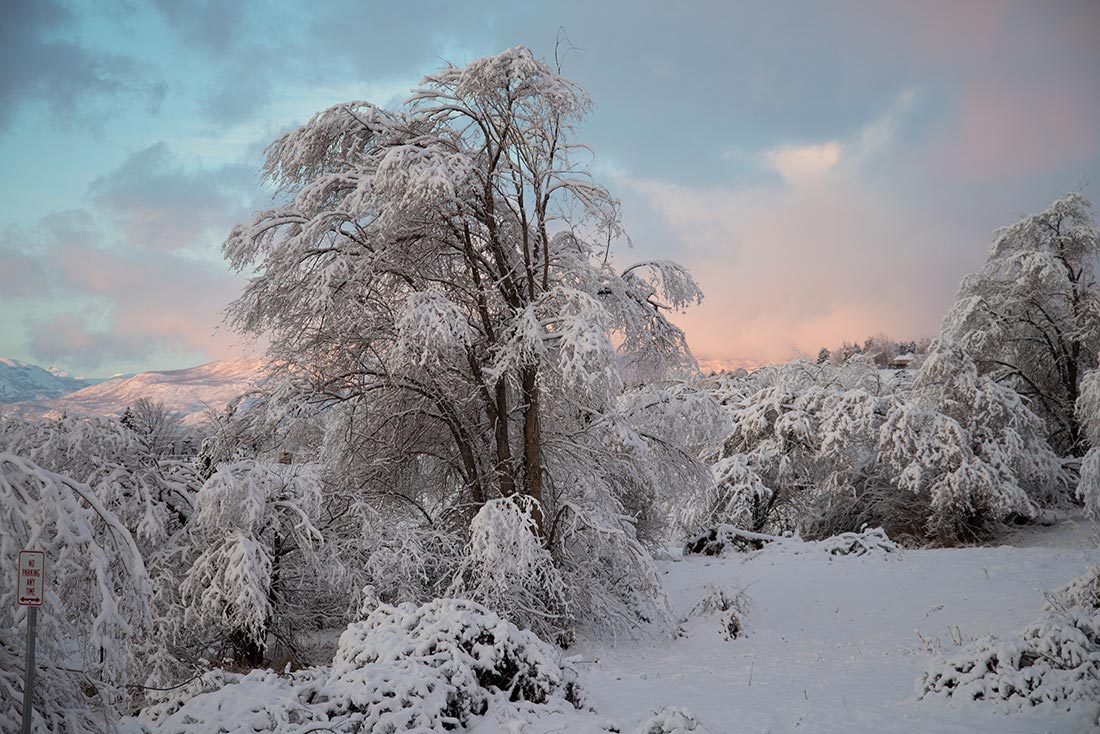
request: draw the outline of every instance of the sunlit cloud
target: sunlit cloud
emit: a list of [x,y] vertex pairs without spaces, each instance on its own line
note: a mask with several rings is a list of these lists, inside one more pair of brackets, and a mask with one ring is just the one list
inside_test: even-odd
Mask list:
[[1009,87],[1003,86],[967,90],[959,101],[957,125],[941,137],[938,158],[943,169],[954,175],[975,179],[990,179],[1031,175],[1100,153],[1100,86],[1095,97],[1091,99],[1075,90],[1017,84]]
[[698,277],[706,295],[704,303],[680,318],[695,352],[702,359],[748,363],[780,361],[883,331],[902,339],[934,334],[963,273],[975,265],[975,247],[967,247],[969,234],[940,221],[917,204],[896,200],[868,180],[867,171],[878,154],[890,154],[913,93],[904,92],[892,107],[843,141],[784,146],[767,152],[765,158],[783,178],[784,187],[770,184],[691,186],[619,174],[616,181],[630,191],[625,207],[644,207],[656,212],[675,241],[673,248]]
[[795,186],[809,182],[817,181],[840,161],[842,149],[839,143],[829,142],[816,145],[796,145],[783,147],[768,153],[767,158],[771,165],[783,178],[788,183]]
[[160,142],[133,154],[114,170],[94,180],[90,187],[93,202],[99,210],[116,217],[127,243],[145,249],[174,250],[190,246],[198,246],[213,249],[235,220],[248,215],[248,194],[253,193],[252,172],[239,165],[208,170],[187,168],[174,158],[168,144]]
[[27,287],[4,289],[9,313],[23,315],[23,345],[29,357],[49,364],[60,363],[84,371],[119,362],[133,363],[157,354],[185,355],[189,361],[202,361],[241,354],[240,340],[230,329],[220,328],[224,308],[239,292],[243,281],[218,263],[176,252],[124,248],[103,233],[100,223],[85,211],[69,211],[50,216],[29,230],[7,232],[0,246],[20,255],[12,264],[0,268],[0,283],[23,276]]

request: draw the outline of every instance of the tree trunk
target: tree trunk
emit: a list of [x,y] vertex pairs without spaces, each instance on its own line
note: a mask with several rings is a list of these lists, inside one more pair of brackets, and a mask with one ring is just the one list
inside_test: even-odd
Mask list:
[[514,493],[515,489],[512,472],[513,468],[508,423],[509,418],[508,414],[507,385],[503,379],[497,379],[495,386],[495,409],[493,417],[496,451],[496,471],[499,479],[501,495],[507,497]]
[[537,384],[537,371],[533,366],[522,369],[521,379],[524,402],[524,467],[525,493],[537,501],[539,506],[534,514],[539,534],[543,535],[543,519],[541,510],[542,500],[542,471],[540,409],[540,396]]

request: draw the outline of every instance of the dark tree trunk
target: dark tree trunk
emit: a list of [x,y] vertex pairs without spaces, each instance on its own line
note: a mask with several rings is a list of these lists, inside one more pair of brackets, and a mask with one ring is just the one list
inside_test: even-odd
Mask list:
[[[542,468],[540,412],[540,398],[537,382],[537,370],[533,367],[523,368],[521,377],[524,405],[524,469],[525,493],[537,501],[541,508],[542,498]],[[535,518],[539,534],[543,534],[543,519],[541,509],[535,509]]]

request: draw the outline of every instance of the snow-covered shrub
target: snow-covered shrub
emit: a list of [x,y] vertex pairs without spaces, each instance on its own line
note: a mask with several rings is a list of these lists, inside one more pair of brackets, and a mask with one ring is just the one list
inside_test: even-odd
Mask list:
[[797,553],[808,552],[823,552],[831,556],[855,556],[896,553],[899,549],[882,528],[864,529],[859,532],[849,532],[817,540],[805,540],[797,536],[776,536],[745,531],[728,525],[719,525],[690,539],[684,549],[684,554],[722,555],[728,548],[739,552],[757,551],[767,547],[776,547]]
[[720,524],[689,538],[684,547],[684,554],[720,555],[728,548],[743,552],[762,549],[766,544],[782,539],[781,537],[741,530],[733,525]]
[[470,524],[470,537],[465,558],[447,595],[471,599],[509,617],[524,627],[544,636],[559,633],[570,627],[569,590],[553,557],[538,534],[535,515],[542,510],[531,497],[514,496],[490,501],[484,504]]
[[701,620],[716,627],[722,639],[727,641],[739,638],[744,632],[744,619],[748,611],[749,599],[743,590],[730,592],[709,583],[706,592],[681,621],[679,633],[682,636],[694,636],[688,629]]
[[697,732],[703,734],[705,730],[691,711],[681,707],[665,707],[644,722],[639,730],[639,734],[686,734],[690,732]]
[[873,528],[857,533],[852,532],[844,533],[817,541],[818,545],[825,551],[831,555],[838,556],[852,555],[859,556],[878,552],[885,553],[893,553],[898,551],[898,546],[890,539],[882,528]]
[[431,731],[462,725],[487,711],[492,696],[541,704],[555,698],[580,706],[581,700],[575,672],[562,661],[561,652],[532,633],[520,629],[472,601],[440,599],[418,607],[407,603],[397,606],[381,605],[362,622],[352,623],[342,635],[329,679],[317,695],[328,699],[329,715],[359,713],[361,731],[405,730],[419,726]]
[[322,709],[309,706],[308,688],[322,674],[315,669],[280,675],[270,670],[254,670],[244,674],[215,669],[205,673],[184,687],[172,692],[161,702],[143,709],[135,718],[142,731],[158,734],[253,734],[260,732],[275,734],[309,731],[309,724],[318,724],[322,731],[329,725]]
[[[43,468],[26,458],[0,452],[0,567],[15,570],[20,549],[43,550],[46,560],[44,604],[38,617],[36,686],[33,704],[34,731],[73,734],[103,731],[104,719],[113,720],[127,699],[126,685],[134,672],[134,645],[151,627],[149,579],[138,546],[120,519],[104,505],[89,486]],[[18,702],[22,702],[27,608],[16,605],[15,573],[0,573],[0,727],[2,732],[14,732],[18,725]]]
[[476,730],[483,721],[492,721],[507,731],[602,733],[622,730],[585,707],[574,670],[562,658],[559,650],[469,600],[439,599],[424,605],[379,605],[362,621],[350,624],[342,636],[332,665],[279,674],[269,670],[254,670],[246,675],[218,670],[210,671],[139,714],[134,722],[149,734],[204,734],[215,731],[238,734],[261,731],[273,734],[303,734],[316,731],[439,734],[459,730]]
[[1049,594],[1040,617],[1006,639],[987,637],[971,643],[955,654],[932,661],[919,682],[919,694],[924,697],[938,696],[1001,702],[1008,707],[1050,706],[1060,710],[1070,710],[1078,706],[1095,706],[1094,717],[1100,711],[1100,566],[1093,566],[1057,592]]

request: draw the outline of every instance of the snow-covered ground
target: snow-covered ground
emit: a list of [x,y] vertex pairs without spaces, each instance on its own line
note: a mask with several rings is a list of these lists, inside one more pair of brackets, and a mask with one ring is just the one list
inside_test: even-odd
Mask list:
[[[484,716],[474,716],[466,730],[479,734],[525,734],[621,732],[625,734],[769,734],[813,732],[1067,734],[1093,730],[1083,706],[1068,714],[1045,708],[1014,711],[995,703],[918,698],[918,678],[935,653],[949,653],[975,637],[1009,634],[1039,615],[1046,590],[1057,588],[1100,559],[1096,523],[1064,517],[1046,526],[1034,526],[1009,536],[1018,546],[877,552],[861,556],[832,556],[817,544],[789,541],[744,555],[672,557],[657,564],[677,614],[685,620],[678,639],[582,644],[566,652],[592,710],[578,711],[559,698],[551,705],[512,704],[497,696]],[[314,689],[270,673],[258,672],[193,699],[182,710],[148,729],[129,719],[123,731],[192,734],[217,724],[220,731],[257,731],[281,727]],[[721,613],[692,613],[693,607],[717,589],[742,606],[743,635],[729,640]],[[330,728],[304,714],[297,729]],[[305,674],[313,680],[329,680],[328,667]]]
[[711,732],[749,733],[814,732],[988,732],[993,733],[1082,732],[1087,725],[1080,717],[1043,711],[1007,713],[992,703],[916,699],[916,683],[932,651],[949,651],[963,642],[988,634],[1005,635],[1036,617],[1044,600],[1043,590],[1057,587],[1083,572],[1087,563],[1100,562],[1100,549],[1079,547],[1097,526],[1078,519],[1021,534],[1029,545],[1047,546],[916,550],[856,557],[833,557],[824,553],[792,552],[791,546],[767,547],[759,552],[714,558],[694,556],[660,563],[668,592],[682,617],[714,586],[732,593],[743,590],[750,600],[743,638],[724,641],[717,617],[688,622],[690,636],[671,641],[589,646],[582,651],[582,680],[600,712],[631,730],[663,706],[689,708]]

